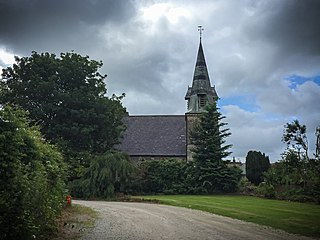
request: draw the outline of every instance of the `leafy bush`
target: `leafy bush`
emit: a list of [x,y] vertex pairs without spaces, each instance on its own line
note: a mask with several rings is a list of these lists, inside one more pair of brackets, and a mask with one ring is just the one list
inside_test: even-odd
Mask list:
[[262,185],[259,186],[259,193],[264,192],[267,185],[269,189],[273,188],[274,193],[269,195],[269,191],[266,192],[268,196],[273,198],[305,202],[307,201],[319,203],[320,201],[320,181],[319,170],[320,162],[312,159],[303,163],[295,164],[290,163],[290,159],[296,160],[296,158],[292,156],[293,152],[288,152],[285,159],[272,165],[272,166],[264,175],[264,180],[266,186]]
[[70,185],[71,191],[74,196],[89,198],[113,198],[116,192],[125,191],[125,186],[127,185],[134,168],[132,164],[130,163],[127,155],[123,153],[115,152],[108,152],[101,155],[96,156],[92,156],[91,162],[89,167],[85,169],[84,173],[82,178],[74,181]]
[[[129,187],[131,193],[136,194],[202,194],[226,192],[235,192],[238,187],[238,183],[241,176],[241,171],[240,169],[223,165],[219,172],[213,172],[211,176],[216,176],[213,182],[215,186],[206,186],[207,183],[201,177],[196,165],[193,161],[189,162],[179,159],[163,159],[159,160],[143,161],[137,164],[137,171],[135,171],[134,178]],[[209,192],[210,187],[213,190]]]
[[267,184],[264,182],[262,182],[256,190],[256,194],[262,196],[266,198],[270,198],[272,199],[276,197],[276,194],[275,189],[273,185]]
[[54,222],[62,207],[65,195],[64,172],[65,167],[62,156],[55,147],[45,142],[40,133],[37,127],[28,128],[28,122],[25,113],[20,110],[6,106],[0,110],[0,197],[0,222],[1,234],[0,239],[24,239],[43,238],[46,232],[53,230],[54,226]]
[[246,177],[242,177],[240,180],[238,187],[238,190],[240,194],[247,195],[254,195],[256,194],[257,186],[256,186],[249,181]]
[[176,159],[163,160],[158,160],[142,161],[137,164],[137,168],[135,172],[135,175],[130,187],[132,193],[152,194],[156,193],[173,194],[186,193],[184,175],[186,167],[186,163],[184,160]]

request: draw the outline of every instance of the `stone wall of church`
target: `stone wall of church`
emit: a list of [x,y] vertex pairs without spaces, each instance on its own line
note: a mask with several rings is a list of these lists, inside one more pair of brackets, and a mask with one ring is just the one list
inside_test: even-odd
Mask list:
[[199,114],[201,113],[187,113],[185,114],[186,124],[186,147],[187,161],[192,161],[193,157],[192,156],[192,150],[194,147],[190,134],[192,130],[195,123],[199,117]]

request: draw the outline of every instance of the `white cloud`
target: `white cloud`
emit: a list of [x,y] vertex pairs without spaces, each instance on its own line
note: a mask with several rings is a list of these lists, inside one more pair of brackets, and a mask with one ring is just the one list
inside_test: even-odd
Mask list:
[[284,122],[277,120],[272,121],[266,120],[264,115],[261,113],[253,112],[249,112],[239,108],[238,106],[232,105],[222,107],[222,113],[226,116],[225,120],[228,124],[228,128],[230,128],[231,136],[227,140],[227,142],[233,144],[232,152],[233,151],[232,155],[243,160],[245,157],[248,151],[253,150],[260,151],[265,153],[269,156],[271,161],[275,161],[281,159],[280,154],[285,149],[285,145],[281,143],[281,139],[283,128]]
[[148,21],[155,22],[159,20],[160,18],[165,17],[169,22],[173,24],[177,23],[180,19],[181,18],[186,18],[190,17],[190,13],[186,8],[182,7],[176,7],[174,4],[170,3],[156,3],[156,4],[146,7],[142,7],[141,9],[143,18]]
[[11,53],[7,51],[5,47],[1,47],[0,45],[0,72],[1,74],[1,70],[6,67],[13,64],[15,62],[14,58],[14,54]]

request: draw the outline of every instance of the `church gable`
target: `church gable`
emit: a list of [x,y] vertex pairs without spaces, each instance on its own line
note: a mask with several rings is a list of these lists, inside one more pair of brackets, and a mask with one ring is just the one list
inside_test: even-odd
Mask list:
[[186,124],[184,115],[166,115],[150,116],[129,116],[124,119],[127,128],[123,136],[119,149],[132,157],[144,157],[148,158],[159,157],[179,157],[186,158]]

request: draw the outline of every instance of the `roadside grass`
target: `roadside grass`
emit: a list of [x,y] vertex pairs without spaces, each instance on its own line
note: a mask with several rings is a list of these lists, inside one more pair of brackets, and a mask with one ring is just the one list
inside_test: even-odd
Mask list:
[[246,196],[216,195],[207,196],[199,195],[161,195],[157,196],[149,196],[131,197],[133,198],[151,200],[159,200],[159,202],[163,204],[200,210],[224,216],[271,227],[284,230],[288,232],[307,236],[320,237],[320,223],[319,219],[320,213],[320,205],[285,201],[266,199],[256,197]]
[[57,221],[57,235],[52,239],[57,240],[69,239],[74,240],[80,238],[83,233],[89,230],[94,227],[95,220],[98,217],[97,212],[90,208],[75,204],[70,205],[72,206],[67,206],[63,211],[60,218]]

